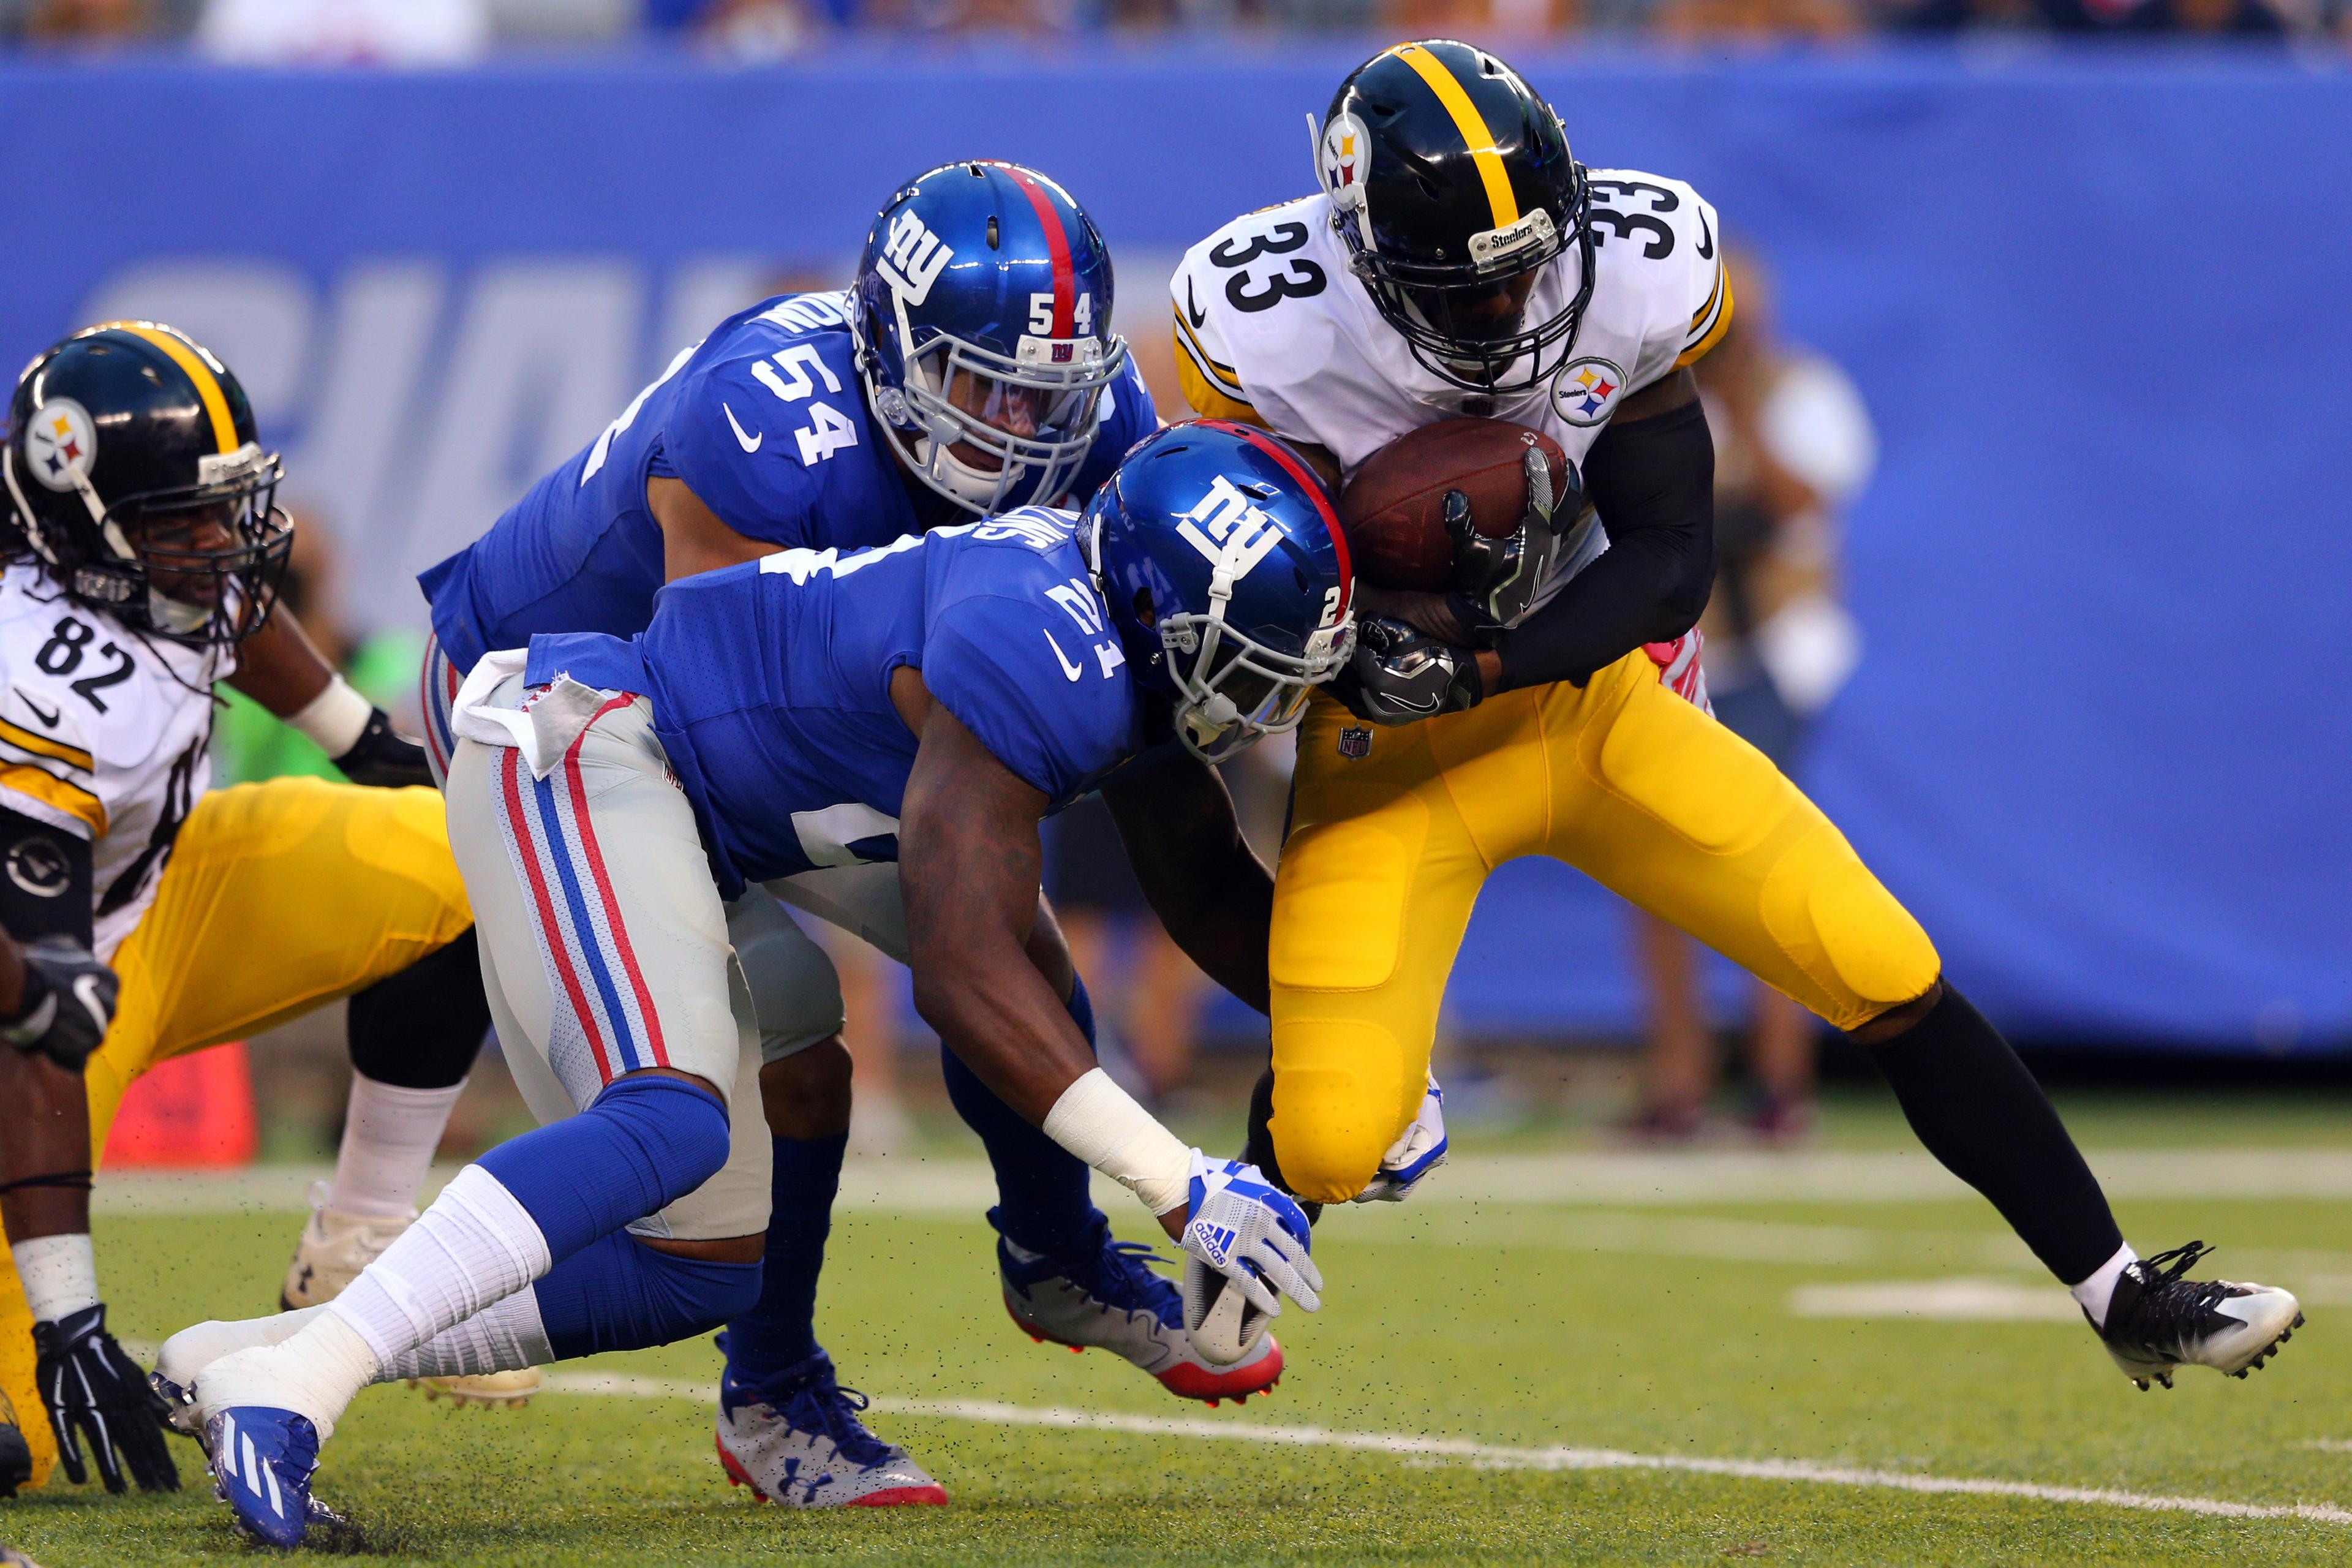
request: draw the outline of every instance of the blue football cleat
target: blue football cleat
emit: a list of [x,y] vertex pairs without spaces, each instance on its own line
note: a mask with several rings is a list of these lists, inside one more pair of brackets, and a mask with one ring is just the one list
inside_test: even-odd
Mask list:
[[318,1461],[319,1437],[310,1419],[288,1410],[247,1405],[222,1411],[207,1423],[204,1436],[217,1495],[230,1505],[239,1532],[261,1543],[288,1551],[302,1545],[308,1527],[326,1510],[313,1510],[309,1487]]
[[1027,1252],[1002,1235],[1001,1210],[991,1209],[988,1217],[1000,1233],[998,1258],[1004,1304],[1014,1323],[1040,1343],[1049,1341],[1078,1350],[1094,1346],[1110,1351],[1153,1376],[1173,1394],[1214,1405],[1228,1397],[1237,1403],[1272,1388],[1285,1371],[1282,1352],[1271,1334],[1262,1335],[1239,1362],[1223,1366],[1202,1357],[1186,1331],[1182,1298],[1175,1284],[1149,1267],[1159,1256],[1147,1245],[1113,1239],[1106,1218],[1097,1215],[1087,1243],[1070,1258]]
[[[839,1386],[830,1358],[821,1350],[805,1361],[758,1380],[743,1381],[730,1365],[722,1379],[716,1436],[716,1449],[730,1484],[749,1487],[759,1500],[803,1508],[945,1505],[946,1490],[901,1448],[873,1435],[859,1419],[868,1403],[863,1394]],[[725,1354],[729,1337],[722,1332],[716,1342]]]

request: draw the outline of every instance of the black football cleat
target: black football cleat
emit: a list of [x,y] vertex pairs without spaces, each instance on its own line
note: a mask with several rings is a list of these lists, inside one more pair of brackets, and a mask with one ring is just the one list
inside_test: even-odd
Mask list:
[[2100,1335],[2116,1364],[2144,1392],[2154,1383],[2171,1388],[2174,1372],[2183,1365],[2203,1365],[2242,1379],[2263,1364],[2305,1321],[2295,1296],[2283,1289],[2259,1284],[2185,1279],[2186,1271],[2212,1250],[2199,1240],[2126,1266],[2117,1283]]

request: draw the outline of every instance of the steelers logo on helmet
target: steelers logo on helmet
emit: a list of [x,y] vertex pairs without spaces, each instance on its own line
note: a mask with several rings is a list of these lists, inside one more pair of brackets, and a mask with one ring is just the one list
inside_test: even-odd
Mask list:
[[26,465],[38,482],[53,491],[68,492],[87,478],[97,458],[97,438],[92,419],[81,404],[68,397],[57,397],[44,404],[27,421],[24,440]]
[[1626,379],[1624,372],[1612,361],[1598,357],[1584,357],[1565,364],[1552,382],[1551,397],[1557,412],[1568,423],[1584,427],[1602,424],[1613,412],[1621,399]]
[[1365,197],[1363,179],[1371,144],[1362,121],[1354,114],[1343,112],[1333,117],[1324,127],[1319,140],[1318,161],[1323,187],[1337,207],[1349,211],[1362,206]]

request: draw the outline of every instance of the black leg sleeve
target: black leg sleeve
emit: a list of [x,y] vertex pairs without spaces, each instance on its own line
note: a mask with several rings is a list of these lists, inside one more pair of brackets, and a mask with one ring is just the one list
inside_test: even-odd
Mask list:
[[353,1069],[368,1079],[396,1087],[419,1089],[447,1089],[467,1078],[489,1027],[489,1012],[478,968],[475,931],[470,927],[457,938],[403,970],[351,996],[346,1030]]
[[2016,1053],[1974,1006],[1947,982],[1937,1005],[1913,1029],[1868,1049],[1888,1079],[1916,1136],[1939,1163],[1988,1198],[2042,1261],[2063,1282],[2072,1286],[2094,1274],[2122,1246],[2122,1237],[2102,1190],[2042,1090]]

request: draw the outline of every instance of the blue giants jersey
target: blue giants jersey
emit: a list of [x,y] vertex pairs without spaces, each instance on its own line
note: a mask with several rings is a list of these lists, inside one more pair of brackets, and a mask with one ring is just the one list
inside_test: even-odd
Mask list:
[[[419,575],[442,648],[461,671],[491,649],[522,647],[536,633],[597,631],[626,637],[646,628],[664,577],[662,533],[645,502],[648,477],[677,477],[736,532],[782,547],[851,551],[882,544],[957,513],[925,492],[920,513],[890,449],[872,426],[855,370],[845,295],[822,292],[774,298],[725,321],[701,343],[680,353],[593,443],[539,482],[471,545]],[[1131,365],[1102,398],[1100,431],[1072,488],[1081,501],[1109,475],[1126,448],[1158,426],[1152,401]]]
[[800,549],[684,579],[663,589],[649,627],[630,642],[605,636],[541,636],[531,639],[527,679],[535,685],[566,675],[593,687],[641,692],[652,698],[656,731],[694,805],[722,889],[825,866],[897,859],[898,817],[918,744],[889,700],[890,674],[902,664],[919,668],[929,689],[1007,767],[1046,795],[1051,810],[1076,798],[1143,746],[1140,702],[1107,612],[1072,536],[1072,514],[1034,507],[853,553]]

